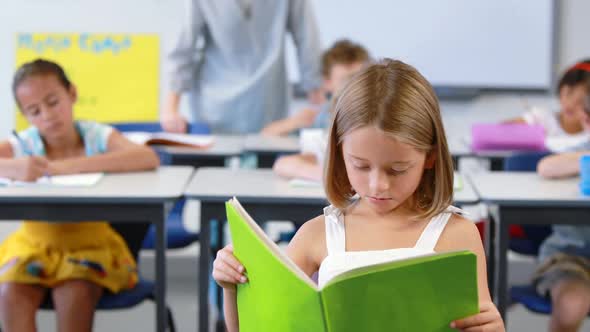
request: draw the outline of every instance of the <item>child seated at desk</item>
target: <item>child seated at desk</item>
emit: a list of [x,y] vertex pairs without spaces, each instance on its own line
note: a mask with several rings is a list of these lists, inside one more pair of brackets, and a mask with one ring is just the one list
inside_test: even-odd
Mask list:
[[[322,90],[327,93],[329,98],[336,91],[354,74],[367,64],[369,59],[369,55],[366,49],[360,45],[347,40],[341,40],[336,42],[327,50],[323,53],[321,61],[323,82]],[[330,102],[328,101],[322,106],[320,110],[310,108],[306,108],[287,118],[273,122],[262,129],[261,134],[268,136],[275,136],[286,135],[299,129],[311,127],[314,128],[325,128],[329,125],[330,117]]]
[[553,112],[541,108],[533,107],[525,113],[522,117],[506,121],[509,123],[525,123],[531,125],[540,125],[544,127],[546,135],[546,144],[548,149],[554,152],[564,152],[578,149],[579,145],[585,144],[590,138],[588,135],[588,129],[590,125],[587,114],[590,110],[585,108],[584,101],[590,94],[590,59],[586,59],[570,67],[563,75],[559,81],[557,91],[560,104],[560,108],[559,112]]
[[[325,138],[322,132],[329,127],[331,118],[331,103],[327,102],[319,113],[313,110],[306,109],[291,117],[271,124],[264,129],[261,134],[285,134],[293,130],[311,126],[318,129],[309,136],[314,136],[310,149],[302,147],[302,153],[278,158],[272,169],[281,176],[302,178],[312,180],[319,181],[321,177],[321,168],[320,164],[325,148]],[[356,73],[369,63],[369,54],[363,47],[347,40],[342,40],[337,42],[322,55],[322,72],[324,79],[324,90],[331,95],[335,93]],[[302,139],[307,136],[304,129],[301,133]]]
[[[0,321],[3,331],[36,331],[35,315],[50,289],[57,316],[57,323],[59,331],[92,331],[94,308],[105,290],[114,293],[134,287],[138,280],[135,261],[124,240],[107,222],[100,221],[80,222],[58,222],[24,221],[19,229],[5,240],[0,246]],[[112,127],[92,122],[73,120],[73,106],[77,99],[77,90],[57,63],[39,59],[20,66],[15,74],[12,87],[15,100],[22,113],[32,126],[6,141],[0,142],[0,176],[23,181],[34,181],[43,176],[90,172],[119,172],[148,170],[157,167],[159,163],[157,155],[149,148],[132,143]]]
[[[550,298],[552,303],[552,310],[550,324],[550,331],[578,331],[584,320],[590,312],[590,226],[554,225],[552,234],[541,244],[539,258],[540,265],[536,274],[534,282],[537,290],[541,296],[546,296]],[[568,152],[543,158],[538,165],[538,173],[542,176],[548,178],[561,178],[574,176],[580,174],[580,158],[584,155],[590,155],[590,150],[579,152]]]

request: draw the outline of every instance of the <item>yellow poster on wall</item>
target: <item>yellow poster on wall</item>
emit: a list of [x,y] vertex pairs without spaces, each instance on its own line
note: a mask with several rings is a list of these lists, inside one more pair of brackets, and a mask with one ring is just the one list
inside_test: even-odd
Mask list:
[[[16,37],[16,67],[38,58],[54,61],[61,65],[78,91],[78,100],[74,107],[74,114],[76,119],[97,121],[106,123],[119,122],[141,122],[158,121],[159,95],[159,36],[149,34],[101,34],[79,33],[60,34],[52,33],[19,33]],[[17,109],[16,127],[19,131],[29,125]]]

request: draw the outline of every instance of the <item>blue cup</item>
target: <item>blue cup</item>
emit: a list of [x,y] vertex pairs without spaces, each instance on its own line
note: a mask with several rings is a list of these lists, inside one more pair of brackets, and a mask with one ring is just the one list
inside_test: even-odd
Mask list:
[[580,165],[580,185],[579,183],[580,190],[583,195],[590,195],[590,155],[584,155],[579,159]]

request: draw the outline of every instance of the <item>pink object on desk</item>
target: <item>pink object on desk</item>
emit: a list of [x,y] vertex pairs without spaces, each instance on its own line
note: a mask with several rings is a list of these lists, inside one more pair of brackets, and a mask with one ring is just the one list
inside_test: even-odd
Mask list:
[[538,125],[516,124],[476,124],[472,126],[472,148],[474,151],[491,150],[515,150],[542,151],[546,150],[545,143],[545,132],[543,127]]

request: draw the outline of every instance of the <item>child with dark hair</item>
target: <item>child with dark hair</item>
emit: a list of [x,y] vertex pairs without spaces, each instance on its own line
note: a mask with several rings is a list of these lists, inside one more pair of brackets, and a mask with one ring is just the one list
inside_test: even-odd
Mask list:
[[560,104],[560,108],[559,112],[551,112],[545,109],[534,107],[528,111],[520,118],[510,120],[506,122],[519,123],[524,123],[532,125],[539,125],[544,126],[547,138],[546,143],[549,149],[555,152],[562,152],[577,149],[578,144],[583,144],[588,140],[587,133],[590,128],[590,122],[587,114],[590,110],[586,107],[584,101],[590,94],[590,59],[585,59],[568,68],[559,81],[557,88],[557,92]]
[[[105,221],[60,222],[24,221],[19,229],[5,240],[0,246],[0,321],[3,331],[36,331],[35,314],[50,289],[57,316],[58,331],[91,331],[95,307],[104,290],[114,293],[134,287],[138,280],[135,260],[121,236]],[[62,68],[56,63],[40,59],[22,65],[15,73],[12,88],[15,100],[23,115],[32,126],[13,137],[0,143],[0,176],[22,181],[34,181],[43,176],[90,172],[123,172],[153,169],[159,165],[158,157],[150,148],[132,143],[112,127],[92,122],[73,120],[73,107],[77,98],[77,88],[70,82]]]

